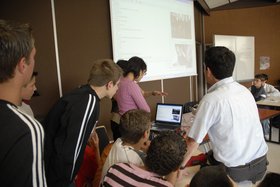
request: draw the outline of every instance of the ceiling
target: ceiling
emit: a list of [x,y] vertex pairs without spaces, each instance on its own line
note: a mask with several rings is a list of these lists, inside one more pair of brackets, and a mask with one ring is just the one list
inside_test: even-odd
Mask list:
[[211,15],[209,14],[213,11],[223,10],[236,9],[245,8],[258,7],[267,6],[276,5],[280,4],[280,0],[196,0],[196,2],[200,5],[207,15]]

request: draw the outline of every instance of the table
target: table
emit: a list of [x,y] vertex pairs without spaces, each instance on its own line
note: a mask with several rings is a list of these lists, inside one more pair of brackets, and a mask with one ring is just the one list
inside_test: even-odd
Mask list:
[[[276,110],[261,108],[258,109],[261,122],[263,120],[264,120],[272,118],[276,116],[280,115],[280,110]],[[273,143],[275,143],[280,144],[280,128],[278,131],[278,141],[273,141],[272,138],[272,126],[270,123],[269,132],[269,137],[266,141]]]
[[280,115],[280,110],[267,109],[263,108],[258,108],[260,120],[262,121],[263,120],[269,119],[278,115]]
[[280,109],[280,97],[272,96],[267,97],[266,99],[258,101],[259,102],[256,102],[258,106],[259,107],[263,107],[263,106],[267,108],[274,109]]

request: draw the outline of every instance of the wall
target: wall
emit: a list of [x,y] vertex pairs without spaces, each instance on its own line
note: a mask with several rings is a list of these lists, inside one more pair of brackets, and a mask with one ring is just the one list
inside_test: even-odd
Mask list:
[[[240,9],[219,11],[211,12],[211,15],[205,17],[205,39],[206,43],[212,43],[214,34],[228,35],[251,36],[255,36],[255,73],[265,73],[269,75],[269,83],[276,84],[280,77],[279,68],[280,70],[280,55],[279,51],[280,37],[280,26],[279,22],[280,18],[280,5],[273,6],[269,6],[254,8]],[[259,60],[261,56],[270,56],[270,63],[271,67],[267,70],[260,70]]]
[[45,115],[51,106],[52,106],[59,96],[56,65],[55,56],[55,52],[53,38],[53,32],[51,12],[51,5],[50,1],[45,1],[27,0],[23,1],[17,0],[2,0],[0,4],[0,19],[5,19],[21,21],[30,23],[33,29],[35,38],[35,44],[37,51],[35,58],[35,70],[39,72],[37,78],[37,87],[39,92],[41,96],[35,97],[31,100],[31,104],[34,111],[37,116],[41,117]]
[[[73,0],[61,0],[55,2],[55,8],[59,58],[61,74],[62,90],[65,93],[82,84],[86,83],[90,68],[95,60],[101,58],[112,58],[111,35],[109,9],[109,0],[85,0],[81,1]],[[31,23],[34,29],[36,41],[36,46],[38,51],[36,57],[36,65],[35,70],[39,72],[37,80],[37,86],[41,96],[32,98],[31,105],[34,111],[35,116],[44,117],[59,97],[58,81],[56,64],[51,7],[51,1],[45,1],[27,0],[23,1],[19,0],[3,0],[0,4],[0,19],[11,19]],[[188,77],[165,80],[163,82],[164,91],[168,92],[169,96],[165,98],[165,103],[183,103],[192,100],[191,96],[195,97],[196,93],[196,77],[192,78]],[[110,118],[111,102],[108,98],[101,101],[101,111],[99,124],[106,125],[109,130]],[[142,82],[140,85],[144,90],[161,90],[161,81]],[[152,111],[152,116],[154,116],[156,102],[161,102],[161,97],[151,97],[147,99]]]

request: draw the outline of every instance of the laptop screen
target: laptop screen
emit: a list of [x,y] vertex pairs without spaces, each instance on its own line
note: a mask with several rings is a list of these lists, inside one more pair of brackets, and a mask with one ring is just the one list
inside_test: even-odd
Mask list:
[[156,113],[155,122],[174,124],[178,124],[179,125],[181,124],[183,108],[183,105],[175,104],[171,104],[159,103],[157,104]]

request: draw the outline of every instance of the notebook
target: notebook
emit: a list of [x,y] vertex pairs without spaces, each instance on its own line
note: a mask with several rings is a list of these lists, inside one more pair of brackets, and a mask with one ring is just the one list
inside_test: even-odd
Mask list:
[[155,122],[152,125],[151,131],[152,130],[158,131],[165,130],[173,130],[181,126],[182,119],[183,105],[177,104],[171,104],[161,103],[157,103],[156,110],[155,118]]

